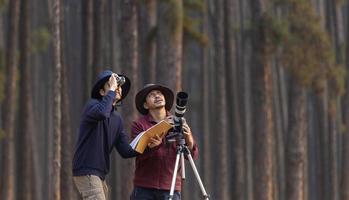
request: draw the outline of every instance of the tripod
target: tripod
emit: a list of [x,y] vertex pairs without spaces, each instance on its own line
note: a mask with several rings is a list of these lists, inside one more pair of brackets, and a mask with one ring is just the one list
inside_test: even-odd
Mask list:
[[198,182],[202,192],[204,200],[209,200],[209,195],[207,194],[202,182],[200,176],[194,163],[193,159],[189,150],[185,143],[185,141],[182,134],[182,130],[181,130],[179,136],[180,134],[178,141],[177,139],[176,154],[176,158],[173,175],[172,178],[169,200],[172,200],[173,198],[174,191],[177,174],[178,169],[179,161],[181,158],[182,178],[183,179],[185,179],[185,171],[184,158],[184,154],[186,155],[194,172],[196,178]]

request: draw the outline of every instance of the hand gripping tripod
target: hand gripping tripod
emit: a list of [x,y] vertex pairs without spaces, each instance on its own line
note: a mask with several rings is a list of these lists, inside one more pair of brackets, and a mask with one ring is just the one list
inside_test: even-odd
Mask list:
[[193,159],[189,150],[185,142],[182,131],[182,120],[183,119],[179,118],[179,124],[178,128],[179,133],[176,139],[177,143],[176,150],[176,158],[172,179],[169,200],[172,200],[173,198],[174,191],[177,174],[179,162],[179,160],[181,160],[182,178],[183,179],[185,179],[185,171],[184,158],[184,154],[186,155],[194,172],[196,178],[198,182],[202,192],[204,200],[209,200],[209,195],[207,194],[202,182],[200,176],[194,163]]

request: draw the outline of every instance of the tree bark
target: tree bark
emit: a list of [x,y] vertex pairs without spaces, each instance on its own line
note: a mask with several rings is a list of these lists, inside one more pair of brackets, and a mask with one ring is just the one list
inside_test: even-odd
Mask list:
[[330,112],[328,113],[329,117],[329,139],[328,143],[329,147],[329,154],[330,158],[329,163],[329,167],[330,171],[329,172],[330,182],[329,187],[330,185],[330,199],[333,200],[339,200],[339,187],[338,166],[338,139],[337,110],[336,106],[337,107],[338,103],[336,99],[338,98],[333,96],[332,97],[330,102]]
[[[127,75],[131,79],[132,83],[132,88],[129,93],[126,100],[125,100],[122,108],[122,112],[125,126],[124,126],[128,133],[131,129],[130,125],[132,121],[136,119],[137,113],[134,102],[135,95],[138,90],[138,78],[137,74],[138,70],[138,46],[137,15],[137,0],[122,0],[122,17],[121,46],[124,48],[121,52],[121,63],[123,74]],[[134,160],[122,160],[121,163],[120,177],[123,181],[124,189],[121,190],[121,199],[128,199],[133,187],[132,180],[134,169]]]
[[29,1],[22,0],[20,7],[21,12],[20,15],[20,33],[19,38],[20,56],[19,60],[20,74],[20,80],[19,84],[20,88],[19,97],[19,110],[21,111],[21,115],[19,117],[19,125],[20,129],[18,131],[18,146],[19,150],[18,154],[18,168],[17,166],[18,173],[17,180],[18,182],[17,187],[18,195],[18,199],[25,199],[29,200],[34,199],[35,195],[31,192],[35,192],[36,185],[34,180],[33,171],[33,159],[32,154],[33,152],[31,140],[33,136],[33,129],[32,125],[34,121],[33,120],[32,95],[31,90],[32,92],[30,81],[31,80],[29,64],[28,60],[29,56],[29,40],[28,35],[29,31]]
[[349,128],[348,130],[349,124],[349,108],[348,83],[348,77],[346,86],[347,90],[343,101],[344,109],[344,122],[346,129],[344,130],[346,130],[343,136],[343,140],[342,159],[341,178],[341,183],[340,187],[341,191],[341,199],[344,200],[349,200],[349,174],[348,170],[349,166]]
[[285,169],[285,137],[288,129],[287,126],[287,112],[288,102],[286,93],[288,92],[285,85],[286,84],[284,71],[282,67],[278,66],[280,62],[276,61],[276,65],[272,67],[273,75],[273,103],[274,113],[273,118],[275,130],[275,165],[277,168],[276,175],[275,179],[276,179],[275,183],[276,199],[280,199],[285,200],[285,181],[286,183],[285,174],[286,176]]
[[53,7],[54,14],[53,15],[53,41],[54,49],[53,47],[54,71],[54,134],[53,143],[54,147],[53,152],[53,172],[52,170],[53,198],[55,200],[61,200],[61,189],[60,191],[61,180],[60,176],[61,172],[61,128],[61,84],[61,74],[62,70],[61,55],[61,30],[60,26],[61,14],[61,0],[55,0]]
[[229,0],[225,0],[224,3],[225,24],[226,52],[226,75],[227,79],[226,84],[226,88],[233,88],[227,92],[227,99],[232,100],[231,105],[227,105],[228,110],[231,110],[229,118],[228,117],[229,121],[233,121],[230,126],[228,130],[232,130],[233,134],[229,134],[229,140],[227,141],[232,141],[232,148],[227,150],[229,152],[233,151],[233,165],[228,166],[233,172],[234,176],[231,176],[234,180],[228,184],[232,186],[229,190],[233,189],[233,191],[228,193],[234,198],[232,199],[241,200],[246,199],[245,197],[246,189],[245,191],[246,185],[245,179],[246,173],[246,166],[244,160],[245,156],[244,147],[244,142],[242,129],[241,124],[241,114],[239,95],[241,92],[239,88],[239,78],[238,61],[239,57],[237,55],[238,48],[237,43],[237,36],[231,27],[237,27],[239,19],[239,2],[236,0],[231,1]]
[[306,182],[305,183],[306,160],[307,160],[306,155],[306,131],[305,96],[305,92],[297,82],[294,77],[291,77],[290,86],[290,111],[289,122],[288,133],[286,143],[286,197],[287,200],[301,200],[305,199],[305,192],[304,190]]
[[253,176],[253,149],[252,142],[253,144],[252,121],[253,112],[252,109],[252,102],[251,79],[251,66],[253,58],[252,42],[251,37],[244,33],[250,28],[246,26],[246,18],[250,18],[250,1],[239,0],[240,10],[240,23],[241,31],[240,36],[241,40],[240,47],[238,53],[241,58],[238,66],[241,66],[241,70],[242,78],[241,85],[242,95],[239,95],[241,104],[240,107],[243,108],[241,114],[243,119],[241,124],[243,124],[242,129],[244,133],[244,146],[245,156],[244,161],[246,164],[246,174],[245,178],[246,184],[246,200],[250,200],[254,199]]
[[266,27],[263,26],[267,9],[268,0],[251,0],[252,12],[252,20],[256,27],[253,37],[252,45],[254,50],[254,58],[251,71],[252,89],[252,99],[253,111],[252,122],[253,126],[254,142],[253,146],[254,152],[253,174],[254,178],[254,198],[262,200],[270,200],[274,199],[273,176],[273,156],[272,158],[274,140],[273,139],[272,110],[272,86],[271,79],[270,56],[268,50],[268,45],[266,41]]
[[326,87],[324,93],[316,97],[315,102],[315,108],[317,112],[317,124],[319,124],[318,131],[319,139],[318,148],[318,152],[319,159],[318,166],[317,170],[318,170],[317,174],[319,178],[318,184],[319,190],[319,199],[325,200],[329,199],[329,173],[328,175],[329,169],[329,150],[328,143],[329,145],[328,136],[329,138],[328,129],[329,131],[328,123],[329,125],[328,116],[328,106],[327,91]]
[[[330,109],[328,114],[329,116],[329,138],[330,172],[330,199],[333,200],[340,200],[339,189],[339,172],[338,168],[339,158],[338,150],[339,140],[339,132],[338,121],[339,123],[338,114],[338,110],[340,110],[340,99],[337,97],[335,84],[334,81],[330,79],[328,82],[329,86],[329,96],[330,100],[328,105]],[[343,41],[343,33],[341,13],[341,9],[338,8],[339,3],[334,0],[329,1],[330,7],[330,13],[327,15],[330,15],[331,32],[332,32],[331,38],[334,48],[336,64],[341,65],[343,62],[343,57],[340,49]]]
[[2,105],[2,122],[4,134],[4,138],[2,140],[2,169],[1,184],[0,191],[1,199],[14,199],[14,180],[15,176],[14,171],[15,166],[14,153],[14,125],[16,105],[14,102],[16,102],[16,93],[17,61],[17,52],[18,32],[19,10],[19,0],[14,0],[9,2],[9,16],[8,31],[9,31],[6,50],[6,58],[5,62],[6,70],[5,93],[6,97]]
[[142,67],[142,72],[145,76],[143,82],[148,83],[154,83],[156,80],[156,33],[157,11],[157,0],[147,0],[139,4],[138,21],[139,21],[138,25],[139,35],[139,44],[140,60],[141,60],[140,64]]
[[[201,118],[203,132],[202,147],[200,151],[203,158],[202,161],[203,173],[202,180],[207,192],[212,192],[213,186],[212,181],[214,173],[212,169],[213,163],[211,162],[213,154],[212,155],[211,141],[211,137],[212,127],[210,123],[210,94],[209,96],[210,90],[207,88],[210,88],[210,83],[209,60],[209,47],[203,47],[202,52],[202,70],[201,68],[202,74],[201,73],[202,81],[201,86],[202,102],[201,108],[202,112],[202,120]],[[208,35],[209,27],[208,22],[209,24],[208,15],[208,9],[207,5],[209,0],[205,0],[204,9],[202,19],[203,17],[203,30],[202,30],[205,35]]]
[[[61,199],[66,200],[75,199],[73,195],[74,190],[75,186],[73,185],[72,164],[72,158],[73,146],[72,141],[71,122],[69,100],[69,94],[68,79],[69,75],[68,70],[68,66],[64,54],[62,50],[64,48],[65,44],[63,35],[61,35],[61,78],[62,82],[61,83],[61,146],[65,148],[61,148],[61,170],[60,174],[61,178],[60,188],[61,192]],[[64,19],[61,19],[61,32],[64,32],[64,27],[63,23]]]
[[[342,104],[343,106],[343,120],[345,127],[345,131],[343,135],[343,141],[342,158],[341,179],[341,183],[340,187],[341,191],[341,199],[344,200],[349,200],[349,170],[348,172],[349,166],[349,77],[347,76],[345,81],[345,91]],[[346,38],[345,64],[347,72],[349,71],[349,31],[347,31]],[[349,27],[349,21],[347,21],[347,27]],[[349,6],[346,11],[349,12]]]
[[226,58],[226,49],[225,42],[226,44],[225,29],[225,4],[224,0],[216,0],[215,3],[214,33],[215,33],[214,45],[214,49],[215,53],[214,61],[216,68],[216,79],[217,83],[216,88],[216,94],[219,98],[215,101],[217,114],[215,116],[219,119],[215,126],[217,137],[216,136],[217,146],[216,151],[220,155],[217,159],[217,168],[221,170],[217,170],[216,183],[220,186],[216,193],[217,199],[229,199],[229,182],[231,173],[229,171],[228,141],[228,115],[226,111],[227,105],[226,80]]
[[93,73],[93,77],[95,77],[101,72],[103,67],[102,64],[102,56],[103,58],[102,49],[103,45],[102,41],[104,26],[103,15],[105,10],[106,0],[94,0],[93,9],[94,9],[93,16],[93,52],[92,56],[93,60],[92,59]]
[[175,91],[179,91],[182,87],[181,83],[182,65],[182,51],[183,29],[183,0],[164,0],[162,1],[158,1],[158,16],[157,47],[156,45],[157,53],[157,64],[156,68],[157,80],[158,83],[163,84],[167,86],[171,89]]
[[81,59],[81,63],[84,75],[82,76],[84,80],[82,84],[85,84],[84,94],[84,98],[86,98],[86,99],[90,97],[90,89],[92,88],[93,80],[93,75],[94,73],[92,71],[93,67],[93,34],[94,30],[93,23],[93,0],[81,0],[82,6],[82,26],[81,43],[82,41],[81,48],[81,54],[82,52]]

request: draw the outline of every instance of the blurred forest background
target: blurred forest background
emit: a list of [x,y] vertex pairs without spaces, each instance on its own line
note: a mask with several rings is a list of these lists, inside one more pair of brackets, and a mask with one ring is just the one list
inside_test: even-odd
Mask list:
[[[349,80],[347,76],[349,68],[348,1],[336,0],[32,0],[0,0],[0,79],[1,119],[0,199],[7,200],[17,199],[40,200],[79,199],[72,181],[71,164],[73,147],[78,129],[80,112],[89,95],[96,74],[103,69],[110,69],[128,76],[132,82],[131,92],[124,102],[120,110],[127,125],[138,115],[134,105],[134,95],[144,84],[152,82],[165,84],[177,92],[182,90],[189,93],[186,116],[199,146],[200,154],[196,164],[207,191],[214,200],[349,200]],[[128,199],[132,186],[134,159],[124,160],[114,151],[111,172],[108,177],[111,199],[122,200]],[[184,182],[182,193],[183,199],[202,199],[199,186],[187,162],[187,178]]]

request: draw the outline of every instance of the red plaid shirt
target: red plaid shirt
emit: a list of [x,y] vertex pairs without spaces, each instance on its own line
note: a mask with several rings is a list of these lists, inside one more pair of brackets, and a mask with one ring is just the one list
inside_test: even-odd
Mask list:
[[[163,142],[158,146],[151,149],[149,148],[146,149],[143,154],[136,157],[136,165],[134,181],[134,185],[141,187],[159,189],[166,190],[170,190],[173,173],[176,157],[176,142],[166,143],[164,138]],[[132,123],[131,132],[131,137],[134,138],[140,133],[148,129],[157,123],[153,119],[150,114],[148,114],[138,119]],[[176,180],[175,190],[180,191],[181,189],[181,166],[179,162],[177,175]],[[198,149],[195,143],[191,153],[193,159],[196,159],[198,155]]]

